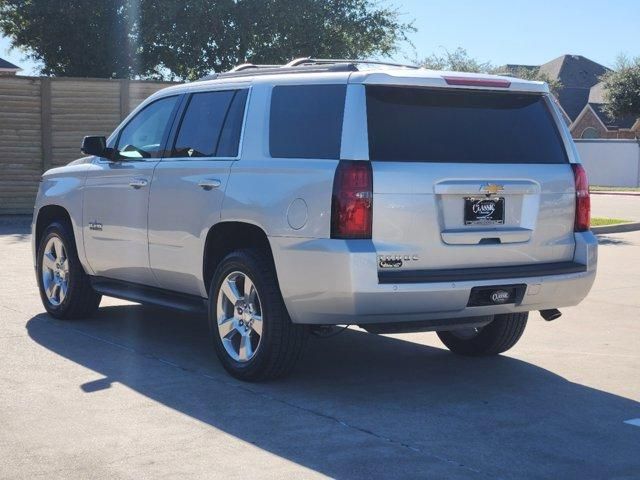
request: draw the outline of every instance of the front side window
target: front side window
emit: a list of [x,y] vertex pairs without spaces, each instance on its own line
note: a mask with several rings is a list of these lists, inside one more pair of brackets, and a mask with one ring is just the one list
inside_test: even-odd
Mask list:
[[148,105],[142,110],[120,131],[117,147],[122,156],[132,158],[157,158],[162,156],[163,140],[169,127],[169,122],[179,97],[173,96],[160,99]]
[[274,87],[272,93],[269,131],[270,153],[272,157],[279,158],[338,159],[340,154],[341,137],[346,93],[346,85],[332,85],[298,85]]

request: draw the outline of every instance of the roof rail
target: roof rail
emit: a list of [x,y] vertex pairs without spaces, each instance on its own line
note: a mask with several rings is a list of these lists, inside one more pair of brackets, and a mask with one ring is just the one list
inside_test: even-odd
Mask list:
[[250,63],[243,63],[232,68],[229,72],[236,72],[245,70],[253,68],[259,69],[260,68],[277,68],[281,66],[277,65],[257,65]]
[[250,63],[244,63],[236,66],[227,72],[215,73],[206,76],[198,80],[212,80],[218,78],[226,78],[250,76],[284,73],[307,73],[357,71],[357,65],[362,64],[381,65],[414,69],[419,69],[419,66],[365,59],[318,59],[310,57],[301,57],[293,60],[284,65],[257,65]]
[[361,64],[382,65],[418,69],[422,67],[414,65],[366,59],[340,59],[322,58],[302,57],[293,60],[285,65],[285,67],[292,67],[307,64],[355,64],[353,65]]

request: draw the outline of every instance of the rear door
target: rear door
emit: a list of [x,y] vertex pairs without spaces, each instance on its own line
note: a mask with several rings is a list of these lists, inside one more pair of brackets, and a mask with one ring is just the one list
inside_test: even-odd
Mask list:
[[[575,190],[572,170],[547,99],[542,94],[492,91],[367,85],[366,92],[369,155],[374,171],[374,205],[373,238],[379,254],[404,256],[403,268],[422,269],[466,268],[559,262],[571,260],[574,252],[573,234]],[[398,267],[392,262],[382,266]]]
[[221,207],[232,163],[238,158],[241,132],[248,92],[248,88],[228,88],[224,90],[199,92],[190,95],[172,141],[170,152],[159,164],[155,170],[151,189],[149,209],[149,252],[151,267],[160,287],[180,292],[197,295],[207,295],[200,291],[203,273],[203,247],[209,228],[219,221]]

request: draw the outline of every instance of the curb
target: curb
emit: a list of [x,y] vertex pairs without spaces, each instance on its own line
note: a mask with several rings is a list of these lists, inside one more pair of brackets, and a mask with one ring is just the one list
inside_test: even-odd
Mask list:
[[640,230],[640,222],[629,222],[626,223],[611,225],[591,227],[591,231],[596,235],[602,234],[619,233],[629,232],[636,231]]
[[628,191],[629,192],[621,191],[590,191],[591,196],[592,195],[604,195],[625,196],[635,196],[640,197],[640,192],[636,192]]

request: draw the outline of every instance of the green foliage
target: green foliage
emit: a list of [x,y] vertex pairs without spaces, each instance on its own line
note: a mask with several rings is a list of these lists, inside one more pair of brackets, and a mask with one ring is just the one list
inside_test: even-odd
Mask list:
[[[562,84],[559,80],[550,78],[549,76],[542,72],[540,72],[538,68],[526,68],[520,67],[510,72],[511,75],[515,77],[527,80],[547,82],[549,89],[553,94],[557,96],[558,92],[562,88]],[[496,73],[499,73],[498,70],[497,68]]]
[[132,59],[132,53],[127,32],[128,12],[125,1],[55,0],[0,0],[0,31],[11,38],[12,46],[28,49],[29,57],[44,64],[42,74],[49,75],[112,77],[128,76]]
[[540,72],[537,67],[531,68],[521,67],[515,70],[506,71],[504,67],[496,67],[490,62],[482,62],[470,56],[465,49],[459,47],[453,52],[445,50],[443,54],[433,54],[420,62],[420,65],[426,68],[437,70],[446,70],[462,72],[500,74],[507,74],[511,76],[527,80],[542,81],[547,83],[551,92],[556,96],[562,85],[560,81],[552,79],[545,74]]
[[0,30],[10,37],[14,46],[26,49],[32,58],[44,63],[43,74],[78,76],[166,78],[195,79],[213,71],[223,71],[243,62],[280,64],[300,56],[343,57],[388,56],[396,51],[401,43],[408,41],[405,34],[415,30],[412,24],[402,22],[397,11],[380,5],[372,0],[102,0],[0,0]]
[[640,56],[632,60],[622,56],[618,58],[616,69],[607,73],[601,78],[604,82],[604,98],[606,103],[604,107],[607,114],[613,118],[627,116],[633,116],[640,117]]
[[487,73],[493,68],[490,62],[481,62],[469,56],[465,49],[458,47],[455,51],[451,52],[445,49],[443,54],[433,54],[420,62],[420,65],[426,68],[436,70],[443,70],[478,73]]

